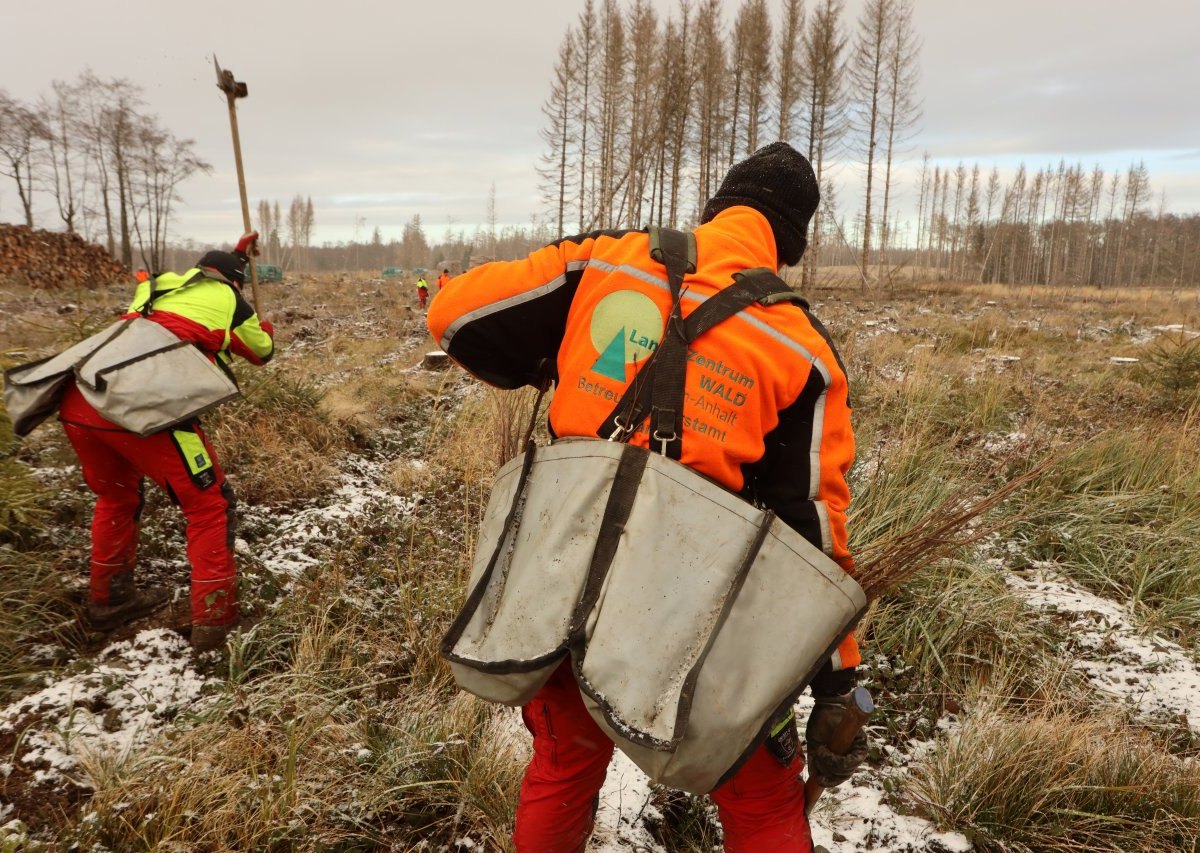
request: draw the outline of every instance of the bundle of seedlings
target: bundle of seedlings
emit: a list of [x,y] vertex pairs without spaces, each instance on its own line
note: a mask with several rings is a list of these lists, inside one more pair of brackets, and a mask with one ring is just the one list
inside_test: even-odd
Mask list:
[[1015,494],[1044,475],[1056,462],[1059,457],[1052,457],[987,494],[971,491],[955,493],[929,511],[910,527],[859,549],[854,576],[869,600],[874,601],[924,569],[1016,523],[1021,515],[983,521],[984,517]]

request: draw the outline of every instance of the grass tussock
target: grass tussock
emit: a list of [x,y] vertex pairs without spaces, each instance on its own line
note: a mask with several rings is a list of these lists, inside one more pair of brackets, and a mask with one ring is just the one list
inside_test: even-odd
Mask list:
[[29,657],[32,640],[73,642],[79,639],[80,631],[76,621],[79,605],[72,600],[64,584],[63,572],[55,555],[47,550],[19,551],[0,543],[0,608],[4,612],[0,622],[0,700],[21,692],[29,680],[45,670],[48,661]]
[[186,732],[161,743],[159,753],[96,773],[95,817],[78,825],[82,840],[124,850],[157,850],[179,842],[197,849],[410,849],[421,841],[471,839],[487,850],[505,846],[527,749],[513,717],[457,692],[436,649],[461,597],[458,549],[434,524],[398,516],[381,505],[348,526],[327,566],[305,579],[266,621],[232,646],[228,689]]
[[81,824],[81,840],[123,850],[199,849],[212,850],[332,850],[413,849],[420,841],[471,839],[486,849],[503,848],[519,781],[515,773],[521,748],[491,709],[465,696],[444,697],[419,693],[381,703],[299,691],[282,705],[278,688],[265,699],[247,697],[245,704],[231,707],[228,720],[199,726],[171,743],[170,756],[150,756],[123,770],[120,781],[102,786],[91,804],[97,817]]
[[1195,465],[1200,449],[1194,428],[1185,424],[1180,428],[1112,429],[1072,452],[1035,488],[1036,517],[1019,526],[1031,557],[1052,562],[1057,570],[1101,594],[1130,604],[1150,626],[1190,641],[1200,636],[1200,481],[1200,466]]
[[256,504],[285,505],[299,503],[328,491],[337,477],[336,456],[348,448],[352,436],[346,426],[335,421],[322,407],[323,391],[313,382],[283,371],[271,371],[243,383],[244,397],[219,409],[206,419],[206,427],[226,471],[234,471],[236,488],[240,499]]
[[6,414],[0,413],[0,613],[0,699],[18,690],[21,684],[44,668],[46,662],[32,660],[28,655],[31,638],[76,639],[76,606],[65,586],[61,563],[64,549],[45,539],[46,525],[55,518],[54,496],[32,476],[32,467],[14,458],[19,449]]
[[992,567],[968,560],[940,562],[874,603],[858,632],[872,654],[879,654],[886,663],[876,662],[879,680],[899,693],[901,701],[921,709],[922,715],[935,717],[945,709],[946,697],[958,697],[996,681],[1004,683],[1014,702],[1042,695],[1063,677],[1064,664],[1056,655],[1056,638],[1031,617],[1021,601],[1008,590],[1001,577]]
[[1200,832],[1200,764],[1172,754],[1150,736],[1114,716],[1085,717],[1053,710],[1019,716],[984,707],[913,772],[906,792],[923,813],[941,826],[969,832],[980,850],[989,851],[1156,851],[1194,851]]
[[31,533],[47,521],[49,514],[42,488],[32,476],[29,466],[20,463],[14,458],[19,448],[12,431],[12,425],[7,413],[0,411],[0,543],[12,543],[28,539]]

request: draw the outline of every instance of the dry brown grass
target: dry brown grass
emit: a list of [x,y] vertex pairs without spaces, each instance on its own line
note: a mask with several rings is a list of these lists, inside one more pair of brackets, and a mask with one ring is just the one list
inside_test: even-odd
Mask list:
[[[516,450],[532,403],[527,395],[490,393],[453,371],[437,374],[411,370],[427,343],[405,287],[360,279],[304,280],[264,290],[265,314],[280,327],[281,358],[264,372],[240,368],[248,399],[208,419],[219,453],[244,500],[279,505],[327,491],[340,454],[353,449],[388,467],[396,493],[423,500],[410,515],[379,508],[342,526],[336,552],[294,588],[251,636],[234,642],[228,680],[203,714],[178,721],[179,732],[126,762],[93,761],[95,817],[61,833],[62,842],[122,849],[401,849],[468,836],[486,849],[505,849],[527,742],[512,715],[455,694],[435,646],[461,598],[476,529],[498,462]],[[1045,477],[1027,502],[1048,512],[1075,500],[1081,527],[1075,543],[1099,542],[1110,555],[1130,519],[1098,511],[1104,489],[1186,511],[1197,415],[1165,414],[1150,388],[1107,358],[1143,351],[1133,334],[1151,325],[1197,324],[1194,294],[995,288],[972,285],[900,286],[862,296],[856,285],[812,293],[850,368],[861,463],[852,474],[854,547],[900,532],[958,491],[975,489],[990,476],[998,484],[1070,442],[1091,440],[1064,476]],[[1067,841],[1174,850],[1194,824],[1195,771],[1137,728],[1101,710],[1062,654],[1060,633],[1005,586],[1000,559],[984,562],[969,550],[934,565],[878,601],[862,627],[874,681],[890,699],[879,721],[897,746],[929,732],[942,709],[968,707],[968,724],[918,770],[913,796],[942,825],[974,833],[982,850],[1070,849]],[[1158,602],[1147,624],[1178,624],[1190,586],[1146,586]],[[708,833],[705,812],[688,803],[682,829],[669,840],[681,848]],[[1052,523],[1027,523],[1004,557],[1022,561]],[[49,345],[74,333],[56,314],[48,331],[30,326],[20,346]],[[1200,553],[1194,529],[1181,521],[1168,529],[1179,554]],[[51,430],[23,451],[42,461],[61,451],[61,436]],[[1060,543],[1052,544],[1067,576],[1084,564]],[[1166,434],[1180,438],[1166,445],[1103,437]],[[1081,472],[1110,470],[1112,488],[1084,479]],[[1112,560],[1115,577],[1138,564]],[[1106,753],[1123,769],[1105,775]]]
[[1016,715],[986,704],[974,711],[965,725],[914,771],[907,789],[910,796],[939,825],[971,833],[983,850],[1028,851],[1172,851],[1192,853],[1200,836],[1200,764],[1172,754],[1164,745],[1117,715],[1084,716],[1052,708]]

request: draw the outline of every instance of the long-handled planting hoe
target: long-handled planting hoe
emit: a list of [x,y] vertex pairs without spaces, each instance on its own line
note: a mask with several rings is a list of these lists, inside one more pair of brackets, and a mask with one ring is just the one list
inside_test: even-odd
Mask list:
[[[227,69],[222,70],[214,54],[214,65],[216,69],[218,88],[225,93],[227,100],[243,220],[244,232],[250,232],[252,228],[248,204],[236,111],[235,99],[247,97],[249,89],[244,82],[236,81],[233,72]],[[252,255],[249,261],[252,299],[256,312],[261,313],[259,299],[257,269]]]

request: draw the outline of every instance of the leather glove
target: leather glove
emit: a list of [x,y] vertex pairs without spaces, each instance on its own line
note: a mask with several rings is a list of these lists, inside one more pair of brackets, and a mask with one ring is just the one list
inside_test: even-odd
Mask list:
[[241,254],[257,256],[259,254],[257,244],[259,236],[258,231],[251,231],[244,234],[239,238],[234,251]]
[[829,748],[829,743],[838,725],[848,713],[848,695],[815,696],[815,703],[806,724],[806,753],[809,776],[824,788],[833,788],[848,780],[868,756],[868,744],[865,730],[860,730],[852,742],[849,752],[845,756],[836,754]]

